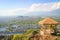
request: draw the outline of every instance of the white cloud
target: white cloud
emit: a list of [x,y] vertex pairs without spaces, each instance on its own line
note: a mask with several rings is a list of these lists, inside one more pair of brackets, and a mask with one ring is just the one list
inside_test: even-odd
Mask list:
[[33,4],[28,8],[20,8],[8,10],[0,10],[0,16],[10,16],[19,15],[23,15],[30,12],[41,12],[42,10],[42,12],[46,11],[50,11],[58,9],[60,9],[60,2],[55,2],[57,3],[44,3],[40,4],[42,3],[37,4]]
[[31,12],[36,11],[50,11],[55,10],[60,8],[60,2],[56,2],[58,3],[50,3],[38,4],[32,4],[31,8],[30,6],[30,11],[33,11]]
[[17,8],[17,9],[5,10],[0,10],[0,16],[10,16],[21,15],[25,14],[27,12],[26,9],[27,8]]

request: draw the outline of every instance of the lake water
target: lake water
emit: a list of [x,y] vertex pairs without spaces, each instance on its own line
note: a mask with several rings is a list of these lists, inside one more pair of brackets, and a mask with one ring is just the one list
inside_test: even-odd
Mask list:
[[1,27],[0,30],[0,35],[3,34],[21,34],[23,32],[5,32],[7,28],[3,27]]
[[1,32],[0,35],[3,34],[22,34],[22,32]]
[[1,27],[0,29],[0,33],[2,30],[3,32],[7,30],[6,29],[5,27]]

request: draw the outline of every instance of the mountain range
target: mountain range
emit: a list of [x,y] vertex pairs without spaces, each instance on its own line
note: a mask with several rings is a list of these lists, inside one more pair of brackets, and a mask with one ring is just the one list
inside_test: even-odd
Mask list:
[[60,9],[57,9],[52,11],[46,12],[32,12],[25,14],[28,16],[36,16],[47,17],[54,17],[52,16],[59,17],[60,15]]
[[46,17],[51,17],[59,19],[60,17],[60,9],[58,9],[48,12],[32,12],[25,14],[27,16],[12,16],[8,17],[10,16],[4,17],[0,17],[0,23],[5,22],[11,21],[14,20],[22,20],[20,19],[27,20],[31,20],[35,19],[39,17],[43,18]]

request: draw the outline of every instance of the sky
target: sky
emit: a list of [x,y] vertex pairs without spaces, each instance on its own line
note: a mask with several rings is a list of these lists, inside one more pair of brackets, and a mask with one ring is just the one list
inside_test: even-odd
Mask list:
[[0,0],[0,16],[12,16],[23,15],[24,17],[24,15],[29,13],[32,12],[45,12],[52,11],[58,9],[60,9],[60,0]]

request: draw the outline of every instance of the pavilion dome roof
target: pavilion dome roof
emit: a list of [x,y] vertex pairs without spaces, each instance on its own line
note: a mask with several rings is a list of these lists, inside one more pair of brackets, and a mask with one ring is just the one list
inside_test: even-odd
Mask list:
[[58,24],[58,22],[49,17],[47,18],[46,18],[41,21],[39,21],[39,24]]

